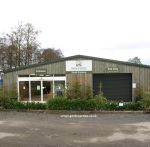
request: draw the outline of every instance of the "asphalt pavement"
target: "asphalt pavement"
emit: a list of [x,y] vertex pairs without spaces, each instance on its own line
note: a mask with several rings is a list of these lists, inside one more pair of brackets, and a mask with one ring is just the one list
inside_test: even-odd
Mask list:
[[150,114],[134,113],[127,114],[125,113],[100,114],[102,113],[97,114],[91,113],[93,114],[75,114],[77,113],[72,114],[66,113],[52,114],[36,112],[21,112],[9,111],[11,112],[0,111],[0,147],[150,147]]

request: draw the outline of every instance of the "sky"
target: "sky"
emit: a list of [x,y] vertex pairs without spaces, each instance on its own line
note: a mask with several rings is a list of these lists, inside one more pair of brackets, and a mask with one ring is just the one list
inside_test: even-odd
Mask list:
[[41,48],[50,48],[61,49],[61,50],[65,57],[79,54],[103,58],[112,59],[123,61],[126,61],[130,58],[137,56],[140,58],[143,64],[150,64],[150,0],[0,0],[0,34],[7,33],[15,26],[20,22],[28,23],[32,23],[36,29],[41,30],[41,32],[38,39],[41,44]]

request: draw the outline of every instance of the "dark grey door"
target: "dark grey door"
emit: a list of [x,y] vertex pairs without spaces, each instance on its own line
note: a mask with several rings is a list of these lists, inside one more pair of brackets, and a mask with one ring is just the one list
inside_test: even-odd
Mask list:
[[107,99],[115,100],[119,100],[130,101],[132,100],[132,74],[125,73],[116,73],[112,74],[93,74],[93,85],[94,95],[96,95],[100,92],[98,91],[102,91],[104,95]]

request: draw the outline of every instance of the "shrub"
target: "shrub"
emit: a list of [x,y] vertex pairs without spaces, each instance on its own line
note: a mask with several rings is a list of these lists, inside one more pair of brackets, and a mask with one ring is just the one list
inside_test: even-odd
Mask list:
[[109,110],[110,111],[114,110],[118,110],[118,102],[112,101],[107,101],[107,102],[104,107],[104,110]]
[[81,84],[77,81],[75,82],[73,82],[72,85],[69,85],[66,91],[67,97],[68,98],[70,99],[81,98],[83,97],[82,93]]
[[28,103],[24,103],[26,108],[26,109],[30,109],[34,110],[32,109],[39,110],[46,110],[47,108],[47,104],[46,103],[42,103],[36,102],[38,103],[32,102],[26,102]]
[[88,99],[90,100],[82,99],[76,99],[72,100],[69,100],[69,110],[95,110],[96,108],[96,103],[94,99]]
[[150,110],[150,93],[146,93],[145,92],[144,97],[141,101],[143,105],[144,109],[149,110]]
[[123,106],[119,106],[119,102],[115,101],[109,101],[101,94],[100,94],[91,99],[79,99],[81,98],[73,99],[68,99],[64,97],[57,97],[53,99],[52,98],[47,101],[47,103],[26,102],[28,103],[19,102],[15,100],[7,98],[1,98],[0,101],[0,105],[2,108],[9,109],[21,109],[33,110],[31,109],[39,110],[43,110],[47,109],[54,110],[104,110],[108,111],[123,110],[121,111],[128,110],[134,110],[134,111],[146,109],[150,109],[150,94],[145,94],[143,99],[141,101],[135,102],[124,102],[124,104]]
[[83,96],[87,99],[89,99],[93,98],[93,91],[91,87],[90,86],[86,86],[85,95]]
[[139,102],[126,102],[124,105],[124,109],[127,110],[131,110],[135,111],[139,110],[143,110],[143,107],[142,102],[138,101]]
[[15,84],[11,84],[9,91],[8,92],[8,88],[7,87],[3,85],[0,89],[0,99],[5,98],[11,99],[9,98],[17,99],[17,92]]
[[94,99],[88,99],[90,100],[82,99],[71,99],[61,98],[57,97],[59,98],[50,99],[48,102],[48,109],[55,110],[95,110],[96,108],[96,103]]
[[68,99],[78,99],[76,98],[84,99],[82,98],[86,99],[89,99],[93,97],[93,93],[92,88],[88,85],[86,81],[85,82],[82,86],[81,83],[77,80],[75,81],[74,81],[69,85],[68,86],[66,90],[66,95]]
[[22,103],[12,99],[4,98],[2,101],[1,106],[6,109],[25,109],[25,105]]
[[1,98],[0,105],[1,107],[5,109],[20,109],[18,110],[27,109],[33,109],[40,110],[38,109],[43,110],[47,109],[47,104],[45,103],[40,103],[30,102],[32,103],[28,102],[26,103],[22,102],[19,102],[13,99],[3,98],[2,100]]
[[61,110],[65,109],[63,110],[67,109],[68,105],[68,100],[66,98],[62,97],[57,97],[53,99],[49,99],[47,102],[48,108],[53,110],[58,109],[56,110]]
[[125,102],[124,101],[123,106],[119,106],[119,102],[115,104],[117,104],[115,111],[116,110],[117,110],[121,111],[119,110],[124,111],[134,111],[143,110],[142,102],[138,101],[139,102]]
[[144,96],[144,93],[142,85],[141,87],[140,84],[137,84],[137,86],[135,90],[135,100],[137,101],[141,100]]
[[0,89],[0,99],[7,98],[9,98],[9,94],[7,90],[6,91],[6,87],[2,86]]
[[4,108],[5,108],[5,104],[7,106],[9,103],[10,99],[6,97],[7,98],[1,97],[0,98],[0,106]]
[[103,95],[103,93],[99,93],[101,94],[96,95],[94,98],[96,102],[97,106],[97,109],[100,110],[104,109],[107,102],[107,100]]

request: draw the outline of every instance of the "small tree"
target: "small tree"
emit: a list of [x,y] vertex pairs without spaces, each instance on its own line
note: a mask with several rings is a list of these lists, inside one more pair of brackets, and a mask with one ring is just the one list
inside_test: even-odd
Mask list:
[[144,95],[143,87],[139,85],[141,84],[138,83],[136,88],[135,91],[135,100],[138,101],[142,99]]
[[76,80],[74,81],[69,85],[68,86],[68,87],[66,91],[67,98],[72,99],[80,98],[89,99],[93,97],[93,92],[91,87],[87,85],[86,81],[85,84],[82,85],[78,80]]
[[145,92],[142,100],[144,109],[149,110],[150,110],[150,92],[146,92],[146,94]]
[[91,87],[90,86],[86,86],[85,94],[85,98],[88,99],[93,98],[93,91]]
[[73,84],[68,85],[67,92],[67,98],[72,99],[78,98],[82,98],[81,86],[79,82],[77,81],[75,82],[71,83]]

